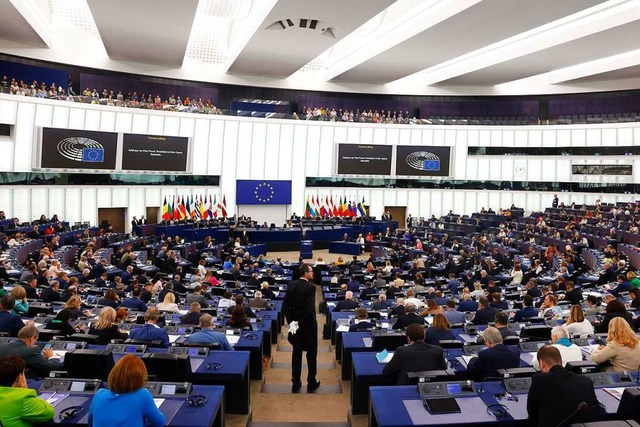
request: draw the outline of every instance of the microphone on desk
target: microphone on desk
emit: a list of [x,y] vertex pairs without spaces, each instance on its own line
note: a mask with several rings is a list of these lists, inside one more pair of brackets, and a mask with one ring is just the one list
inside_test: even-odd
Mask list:
[[584,401],[579,403],[577,407],[569,416],[564,419],[558,424],[554,427],[560,427],[564,425],[566,423],[578,413],[587,409],[588,408],[588,404]]
[[503,377],[492,376],[488,376],[484,378],[483,379],[479,388],[478,392],[483,392],[484,390],[484,385],[485,381],[490,380],[502,380],[505,378]]

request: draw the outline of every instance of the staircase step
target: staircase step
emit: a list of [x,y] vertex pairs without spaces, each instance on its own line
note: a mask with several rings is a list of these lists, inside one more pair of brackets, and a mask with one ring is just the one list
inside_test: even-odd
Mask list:
[[[261,393],[270,394],[292,394],[291,389],[291,384],[268,384],[264,383],[261,388]],[[325,385],[323,381],[318,389],[311,393],[314,394],[342,394],[342,389],[341,384],[326,384]],[[299,394],[307,394],[305,383],[300,390]]]
[[[291,362],[272,362],[270,366],[271,368],[276,369],[291,369],[292,365]],[[335,363],[318,363],[317,366],[318,369],[331,370],[336,368],[336,367]],[[306,366],[303,362],[303,370],[304,368],[305,370]]]
[[[278,351],[286,352],[290,352],[294,351],[292,346],[286,346],[278,345],[277,350]],[[331,348],[329,347],[318,347],[317,352],[320,353],[327,353],[331,352]]]

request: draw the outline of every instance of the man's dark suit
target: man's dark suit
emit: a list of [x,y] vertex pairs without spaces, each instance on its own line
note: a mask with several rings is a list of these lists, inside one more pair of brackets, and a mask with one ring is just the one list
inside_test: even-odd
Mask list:
[[27,346],[24,341],[20,340],[0,346],[0,357],[7,356],[20,356],[25,362],[27,370],[27,376],[31,378],[39,377],[40,378],[48,376],[51,370],[61,370],[61,365],[58,359],[50,359],[48,360],[42,356],[40,348],[36,346]]
[[349,332],[365,332],[371,330],[375,325],[375,324],[368,320],[364,320],[349,326]]
[[182,316],[180,324],[193,325],[199,325],[199,320],[202,315],[202,313],[192,312],[190,312]]
[[399,316],[396,322],[393,326],[393,329],[403,329],[411,324],[416,323],[422,325],[424,324],[424,318],[414,313],[410,313]]
[[584,401],[587,405],[587,409],[580,411],[569,420],[565,425],[594,421],[597,417],[597,407],[598,401],[594,391],[593,383],[590,378],[570,372],[558,365],[551,368],[549,372],[533,375],[527,401],[527,411],[532,426],[553,426],[557,425],[577,409],[578,405]]
[[39,299],[39,296],[36,289],[31,286],[27,284],[23,284],[25,285],[22,285],[25,290],[27,298],[30,299]]
[[315,308],[315,285],[304,279],[300,279],[289,282],[282,306],[282,309],[288,324],[297,320],[299,328],[295,335],[289,333],[289,340],[293,346],[292,361],[292,381],[294,385],[301,384],[302,356],[302,352],[307,351],[307,363],[308,371],[307,382],[311,384],[315,384],[317,371],[317,324]]
[[21,328],[25,326],[23,322],[19,316],[9,313],[11,312],[4,310],[0,310],[0,332],[4,332],[8,333],[12,337],[16,337]]
[[476,311],[475,316],[472,322],[475,325],[485,325],[491,322],[495,322],[495,315],[501,310],[491,307],[486,308],[482,308]]
[[407,372],[413,372],[431,370],[443,370],[447,368],[445,360],[443,356],[443,350],[441,347],[429,344],[421,340],[414,343],[408,346],[402,346],[397,348],[390,362],[383,367],[383,374],[387,375],[391,374],[398,373],[397,384],[402,385],[408,384]]
[[333,311],[349,311],[354,310],[360,306],[358,302],[352,299],[346,299],[338,302],[335,307]]
[[479,381],[487,377],[494,377],[498,376],[498,369],[516,368],[520,366],[520,356],[518,352],[507,347],[502,344],[498,344],[493,347],[480,352],[477,357],[470,360],[467,368],[467,372],[470,378]]

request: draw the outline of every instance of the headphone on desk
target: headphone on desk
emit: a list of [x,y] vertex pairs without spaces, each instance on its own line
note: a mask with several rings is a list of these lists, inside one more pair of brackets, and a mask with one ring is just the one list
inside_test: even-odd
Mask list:
[[242,336],[247,339],[252,340],[254,340],[258,338],[258,336],[256,334],[248,333]]
[[218,370],[222,368],[223,366],[223,364],[219,362],[211,362],[206,364],[206,368],[209,369]]
[[509,415],[509,411],[507,407],[502,404],[497,403],[493,404],[487,405],[487,413],[492,415],[496,417],[497,418],[502,418],[508,415]]
[[83,411],[83,407],[80,405],[76,405],[78,406],[72,406],[62,409],[59,414],[59,419],[62,420],[69,420],[74,418]]
[[207,403],[208,399],[205,395],[192,395],[187,398],[186,401],[188,405],[188,406],[195,407],[201,407],[205,405]]

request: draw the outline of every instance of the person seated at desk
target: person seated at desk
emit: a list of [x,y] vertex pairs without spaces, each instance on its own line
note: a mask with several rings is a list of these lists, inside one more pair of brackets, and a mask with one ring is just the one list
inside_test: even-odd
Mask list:
[[542,316],[546,319],[562,319],[562,309],[557,304],[557,298],[552,294],[550,293],[545,296],[542,306],[541,304]]
[[640,365],[640,338],[638,338],[625,319],[621,317],[614,317],[609,323],[609,327],[606,346],[601,346],[591,354],[591,360],[597,363],[603,363],[608,362],[611,364],[604,370],[617,372],[626,371],[636,371]]
[[74,326],[71,325],[70,322],[73,318],[73,313],[68,309],[62,309],[58,313],[55,318],[48,321],[45,327],[46,329],[59,331],[61,336],[68,336],[73,334],[77,332],[84,332],[84,325],[79,322]]
[[146,367],[141,359],[130,354],[125,356],[116,363],[109,374],[107,382],[109,387],[98,390],[92,400],[88,415],[88,424],[95,427],[119,425],[125,425],[133,427],[143,427],[147,426],[160,427],[165,425],[165,416],[157,407],[149,391],[144,387],[148,376]]
[[180,323],[187,325],[198,325],[200,317],[202,316],[200,303],[196,302],[192,302],[190,306],[190,310],[188,313],[181,317]]
[[457,311],[455,302],[453,299],[449,299],[445,304],[444,315],[447,320],[450,324],[458,324],[465,323],[465,317],[464,313]]
[[17,286],[12,289],[11,294],[15,299],[15,304],[12,313],[16,315],[23,316],[27,316],[29,309],[29,303],[27,299],[27,295],[25,289],[21,286]]
[[122,340],[128,337],[127,333],[123,331],[120,331],[116,323],[116,311],[111,307],[103,307],[98,314],[98,319],[90,324],[89,334],[100,336],[96,343],[98,344],[105,345],[111,342],[111,340],[116,339]]
[[640,309],[640,289],[638,288],[632,288],[629,292],[629,296],[631,299],[630,304],[629,302],[630,307],[635,308],[636,310]]
[[[582,361],[582,351],[580,347],[570,341],[563,327],[561,326],[556,326],[552,328],[551,335],[551,342],[553,347],[557,348],[560,353],[562,361],[561,366],[565,366],[567,362]],[[537,358],[533,358],[532,365],[536,370],[541,370]]]
[[630,291],[632,287],[630,283],[626,278],[625,274],[618,274],[616,281],[616,285],[614,288],[609,290],[609,293],[616,297],[620,297],[622,293]]
[[148,309],[147,305],[140,299],[141,294],[141,290],[136,288],[132,290],[132,298],[126,298],[121,302],[120,307],[139,311],[144,312]]
[[500,331],[494,327],[489,327],[481,333],[485,343],[488,348],[479,352],[478,356],[471,359],[467,366],[468,379],[481,380],[487,377],[498,377],[498,369],[502,369],[515,368],[520,366],[520,362],[519,351],[511,349],[505,346]]
[[359,281],[354,277],[356,276],[351,274],[350,279],[347,283],[347,290],[354,292],[354,293],[359,291],[360,285]]
[[601,299],[593,295],[589,295],[586,299],[587,307],[585,313],[586,316],[594,316],[600,314],[602,310],[600,305],[601,303]]
[[135,340],[152,341],[157,340],[161,342],[160,346],[165,348],[169,347],[169,339],[167,331],[159,327],[157,324],[160,314],[157,308],[152,307],[146,310],[145,315],[144,314],[145,325],[142,327],[134,329],[130,332],[130,338]]
[[594,331],[597,333],[601,333],[608,332],[609,328],[609,324],[611,320],[618,317],[622,317],[629,325],[631,327],[633,327],[633,319],[631,313],[627,312],[625,305],[617,299],[613,299],[607,303],[604,317],[601,323],[597,323],[594,327]]
[[407,303],[404,306],[405,314],[399,316],[396,322],[392,328],[395,329],[403,329],[412,324],[417,324],[422,326],[424,323],[424,318],[417,314],[416,313],[416,308],[413,304]]
[[235,298],[235,306],[231,307],[226,311],[230,314],[231,314],[233,310],[236,306],[241,306],[243,309],[246,317],[250,318],[254,318],[257,316],[256,315],[251,309],[248,305],[245,305],[245,300],[243,295],[237,295]]
[[350,311],[354,310],[360,306],[358,302],[354,300],[353,293],[352,291],[347,291],[345,295],[345,299],[339,301],[336,305],[333,310],[334,312],[345,311]]
[[362,332],[371,330],[375,325],[375,324],[371,322],[368,318],[368,314],[367,309],[363,307],[358,307],[355,311],[356,318],[354,320],[354,324],[349,326],[349,332]]
[[462,299],[458,305],[457,310],[461,312],[476,312],[478,309],[478,303],[472,299],[471,294],[467,292],[463,292]]
[[[508,338],[517,338],[518,336],[516,332],[509,329],[508,326],[508,315],[504,312],[499,312],[495,314],[494,326],[500,333],[503,339],[503,341]],[[484,344],[484,340],[482,336],[478,336],[476,343],[479,344]]]
[[162,302],[157,304],[156,307],[158,310],[164,312],[179,313],[179,308],[175,301],[175,295],[171,292],[166,293]]
[[535,308],[533,306],[534,301],[532,296],[528,295],[523,296],[523,309],[517,310],[513,316],[513,321],[516,323],[522,322],[525,319],[531,318],[539,316],[539,311]]
[[383,277],[382,273],[377,273],[374,281],[373,282],[373,287],[378,288],[386,287],[387,284]]
[[489,323],[494,321],[496,313],[500,311],[499,309],[491,307],[489,301],[485,296],[479,299],[479,304],[480,308],[476,312],[472,322],[475,325],[485,325]]
[[564,296],[564,300],[569,301],[571,305],[580,304],[584,298],[581,290],[575,287],[575,283],[572,281],[566,281],[566,291]]
[[440,340],[451,340],[455,339],[455,334],[451,330],[451,326],[444,314],[439,313],[435,315],[432,325],[427,329],[426,333],[426,337],[425,341],[430,344],[436,345],[440,345]]
[[198,302],[202,308],[208,308],[209,306],[206,296],[204,294],[204,288],[200,285],[196,285],[194,289],[193,288],[193,293],[188,293],[186,296],[186,304],[190,304],[194,302]]
[[437,301],[434,299],[427,299],[426,302],[426,307],[421,313],[420,311],[420,316],[424,317],[437,314],[442,314],[445,312],[444,311],[440,305],[438,305]]
[[[563,366],[563,361],[560,351],[554,346],[547,345],[538,350],[536,357],[542,373],[533,375],[527,398],[527,410],[530,425],[542,427],[574,424],[578,422],[583,423],[596,420],[598,416],[597,408],[599,403],[596,396],[593,383],[590,378],[568,371]],[[581,410],[577,409],[586,402],[586,407]]]
[[230,291],[226,290],[222,298],[219,299],[218,304],[218,309],[227,309],[235,306],[236,304],[235,299],[231,298],[234,296],[233,295]]
[[439,346],[428,344],[425,340],[425,330],[423,326],[414,322],[408,326],[406,330],[407,338],[409,345],[398,347],[395,351],[391,360],[383,367],[383,375],[397,375],[397,385],[404,385],[409,383],[407,372],[415,372],[431,370],[444,370],[448,367],[443,354],[443,349]]
[[252,308],[266,309],[270,307],[268,302],[262,298],[263,296],[261,291],[255,291],[254,296],[255,297],[250,300],[249,301],[249,307]]
[[390,313],[388,314],[391,316],[400,316],[405,314],[405,307],[404,298],[397,298],[395,307],[392,308]]
[[579,305],[575,305],[571,307],[569,317],[566,322],[562,325],[566,333],[569,338],[574,337],[586,338],[588,336],[594,334],[594,327],[585,317],[582,307]]
[[208,314],[203,314],[199,320],[199,325],[201,330],[190,335],[186,340],[187,343],[202,343],[209,344],[220,343],[220,350],[224,350],[233,351],[234,349],[229,343],[225,334],[224,333],[213,330],[213,317]]
[[237,304],[231,311],[231,318],[227,321],[227,326],[235,328],[239,328],[243,329],[252,330],[251,326],[250,321],[245,312],[245,306],[242,304]]
[[16,302],[14,295],[4,295],[0,300],[0,332],[8,333],[12,337],[16,337],[24,325],[22,319],[18,316],[12,313]]
[[36,345],[39,336],[39,332],[35,325],[29,324],[20,329],[17,335],[19,340],[4,345],[0,345],[0,357],[5,356],[17,356],[24,360],[27,369],[26,374],[29,378],[40,378],[47,377],[52,370],[60,370],[62,366],[59,359],[54,356],[53,350],[46,348],[42,350]]
[[365,300],[369,300],[378,295],[378,290],[372,286],[372,282],[370,281],[365,281],[365,286],[360,293],[360,299],[364,301]]
[[501,293],[497,292],[495,292],[491,294],[490,293],[492,301],[490,302],[490,306],[499,310],[507,310],[509,309],[509,305],[507,301],[501,299]]
[[423,303],[422,301],[415,297],[415,292],[411,289],[410,289],[406,291],[406,295],[404,299],[405,303],[406,304],[410,303],[414,305],[415,306],[417,310],[421,310]]
[[104,297],[99,300],[98,301],[98,305],[107,306],[116,309],[118,308],[120,304],[120,300],[117,294],[114,289],[110,289],[105,293]]
[[389,309],[392,306],[391,301],[388,301],[385,293],[380,293],[378,296],[378,301],[374,302],[372,305],[372,309],[376,311],[380,311]]
[[25,372],[26,365],[24,360],[20,357],[16,356],[5,356],[0,359],[0,407],[2,407],[2,413],[0,416],[0,424],[7,426],[14,426],[27,427],[31,426],[35,423],[43,423],[52,419],[55,413],[53,407],[46,401],[37,397],[36,390],[28,388]]

